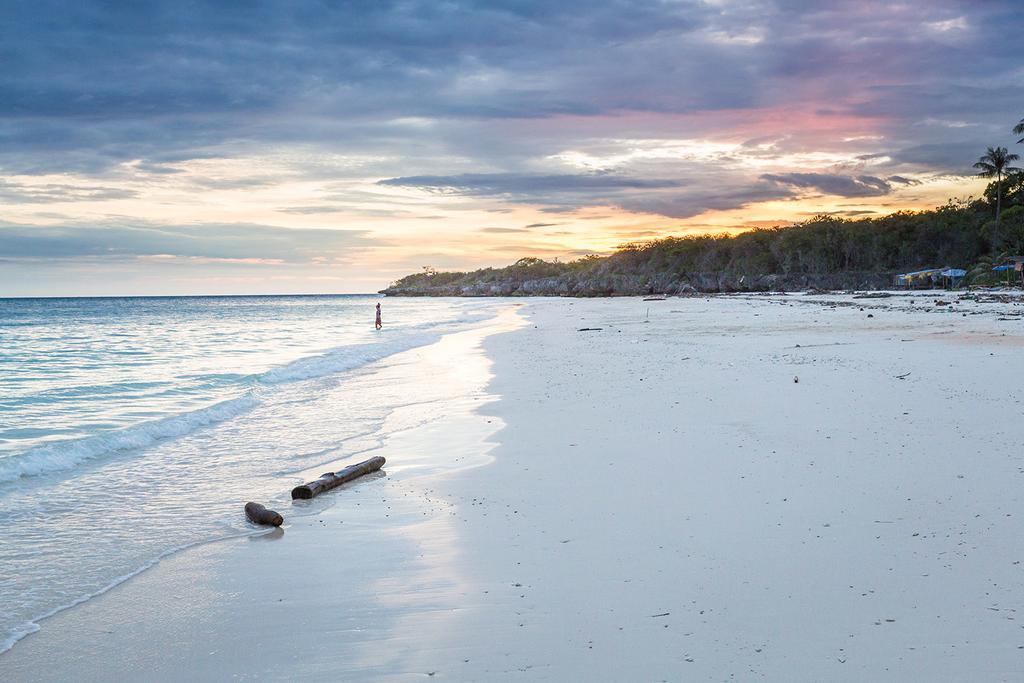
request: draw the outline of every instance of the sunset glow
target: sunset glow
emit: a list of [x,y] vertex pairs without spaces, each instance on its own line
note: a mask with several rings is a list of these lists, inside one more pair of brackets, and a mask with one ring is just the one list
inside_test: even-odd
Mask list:
[[15,67],[2,74],[6,96],[0,106],[0,229],[1,289],[8,295],[373,291],[424,265],[451,270],[504,265],[522,256],[568,259],[666,235],[731,232],[788,224],[825,212],[853,218],[929,207],[982,192],[969,167],[986,145],[1009,144],[1007,124],[1020,117],[1013,93],[1024,79],[1019,58],[987,49],[992,31],[1019,34],[1022,16],[1013,2],[864,3],[736,2],[724,1],[624,5],[518,3],[515,9],[484,3],[383,3],[303,15],[286,4],[243,15],[211,6],[185,19],[134,11],[130,22],[116,10],[88,6],[33,7],[1,30]]

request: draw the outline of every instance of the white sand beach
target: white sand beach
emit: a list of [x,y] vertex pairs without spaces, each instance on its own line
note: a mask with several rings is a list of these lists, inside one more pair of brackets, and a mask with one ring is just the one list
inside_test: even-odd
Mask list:
[[[509,300],[506,312],[487,326],[373,363],[364,372],[407,399],[379,431],[386,474],[364,478],[313,500],[280,508],[284,529],[203,545],[175,554],[103,595],[48,619],[0,659],[3,681],[338,680],[352,681],[1019,680],[1024,677],[1024,545],[1024,449],[1021,444],[1024,332],[1021,300],[985,303],[937,292],[876,299],[802,295],[580,300]],[[283,476],[282,493],[299,482]]]

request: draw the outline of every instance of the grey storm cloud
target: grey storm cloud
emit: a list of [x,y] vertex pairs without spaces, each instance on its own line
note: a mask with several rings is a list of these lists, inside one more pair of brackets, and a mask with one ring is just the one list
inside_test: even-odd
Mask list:
[[[228,154],[223,145],[309,143],[333,149],[372,148],[402,155],[423,133],[388,129],[389,119],[420,117],[439,122],[528,120],[564,116],[586,117],[631,112],[686,114],[819,102],[822,115],[847,113],[887,118],[890,137],[908,148],[929,142],[913,125],[939,111],[970,117],[994,128],[957,133],[964,144],[981,145],[1003,119],[1017,121],[1022,74],[1014,50],[988,50],[991,36],[1024,34],[1024,15],[1017,0],[937,0],[933,2],[875,4],[869,12],[856,1],[750,0],[710,3],[693,0],[671,2],[499,0],[373,0],[307,4],[275,0],[253,3],[66,0],[14,1],[5,6],[0,43],[0,167],[28,173],[55,171],[100,172],[124,160],[141,160],[140,168],[156,174],[173,172],[174,161]],[[473,147],[478,168],[493,168],[507,149],[530,145],[529,138],[495,134]],[[456,122],[449,133],[448,145],[468,145]]]
[[[673,218],[687,218],[711,209],[732,209],[757,201],[792,197],[795,193],[790,184],[768,176],[757,182],[731,179],[725,174],[717,173],[710,183],[703,183],[693,177],[685,180],[639,178],[607,173],[588,174],[539,175],[523,174],[467,174],[452,176],[419,176],[394,178],[378,181],[382,185],[410,187],[433,193],[493,198],[504,201],[542,206],[542,211],[556,213],[591,206],[605,205],[619,207],[627,210],[661,215]],[[547,225],[542,223],[526,227],[539,227]]]
[[[802,189],[812,189],[826,194],[847,197],[869,197],[886,195],[892,191],[892,183],[887,179],[869,175],[846,175],[819,173],[787,173],[783,174],[765,174],[761,176],[763,180],[785,186],[790,186]],[[907,180],[901,178],[904,184]]]
[[892,175],[885,179],[890,183],[909,186],[912,186],[921,184],[921,181],[897,175]]
[[53,226],[37,226],[0,224],[0,255],[8,259],[54,259],[87,257],[128,258],[163,255],[221,259],[276,259],[288,262],[306,262],[315,257],[332,257],[360,247],[371,246],[378,243],[359,230],[317,229],[292,229],[256,224],[233,224],[167,225],[134,221],[130,225],[112,222],[101,225],[68,224]]
[[655,194],[637,194],[624,197],[614,204],[626,210],[649,213],[680,219],[693,217],[709,210],[728,210],[742,207],[755,202],[790,198],[796,195],[794,190],[786,185],[764,181],[753,182],[738,180],[709,185],[695,184],[681,191]]

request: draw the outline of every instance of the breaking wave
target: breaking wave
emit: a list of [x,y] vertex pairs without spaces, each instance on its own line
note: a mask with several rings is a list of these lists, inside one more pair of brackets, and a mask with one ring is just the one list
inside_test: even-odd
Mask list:
[[253,392],[243,396],[218,403],[208,407],[160,419],[145,422],[123,429],[72,440],[61,441],[31,449],[20,454],[0,459],[0,483],[13,481],[21,478],[48,474],[71,469],[82,463],[106,454],[129,449],[143,448],[165,439],[183,436],[204,426],[224,421],[254,408],[260,402]]

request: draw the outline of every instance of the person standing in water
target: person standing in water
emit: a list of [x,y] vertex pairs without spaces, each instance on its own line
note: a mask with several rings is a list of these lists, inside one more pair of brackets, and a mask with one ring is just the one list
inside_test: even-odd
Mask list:
[[381,307],[380,303],[376,303],[376,308],[375,329],[379,331],[382,327]]

